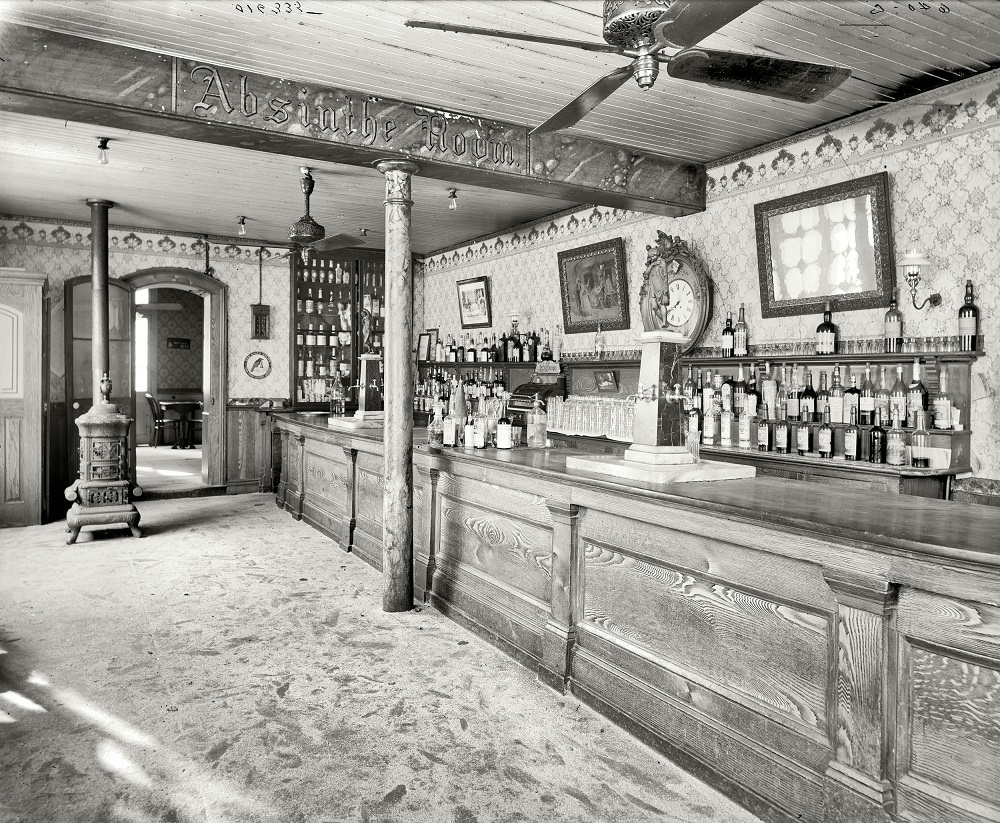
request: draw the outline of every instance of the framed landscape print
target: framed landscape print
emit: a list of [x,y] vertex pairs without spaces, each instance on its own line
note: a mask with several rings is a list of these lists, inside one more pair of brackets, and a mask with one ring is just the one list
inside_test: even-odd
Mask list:
[[596,332],[599,324],[603,330],[627,329],[630,325],[623,238],[614,238],[609,240],[558,254],[559,279],[564,327],[566,334]]
[[488,279],[485,275],[467,279],[457,282],[459,309],[462,329],[488,327],[492,326],[490,297]]

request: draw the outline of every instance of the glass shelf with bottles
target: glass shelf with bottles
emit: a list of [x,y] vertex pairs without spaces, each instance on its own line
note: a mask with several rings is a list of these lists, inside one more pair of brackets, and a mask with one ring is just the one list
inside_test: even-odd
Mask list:
[[550,333],[546,329],[538,330],[518,331],[516,324],[510,332],[504,331],[499,336],[482,332],[478,334],[467,332],[455,335],[449,334],[439,339],[430,354],[432,359],[420,363],[456,365],[496,364],[501,365],[531,365],[536,362],[554,359]]

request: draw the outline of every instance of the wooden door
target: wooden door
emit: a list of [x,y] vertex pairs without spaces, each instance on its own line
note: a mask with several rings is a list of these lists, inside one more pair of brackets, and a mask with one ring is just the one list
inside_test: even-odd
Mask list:
[[[65,321],[67,416],[67,453],[70,479],[77,478],[79,471],[79,433],[75,420],[91,408],[94,399],[92,395],[92,327],[91,279],[88,275],[70,279],[66,282]],[[134,288],[127,282],[110,279],[108,283],[109,313],[109,360],[112,389],[111,402],[130,419],[135,420],[135,406],[133,386],[134,372]],[[135,454],[136,440],[134,425],[129,432],[130,462],[130,481],[134,488],[136,481]]]
[[18,271],[0,269],[0,526],[19,526],[40,523],[42,514],[43,419],[43,289],[46,279],[44,275],[31,275]]

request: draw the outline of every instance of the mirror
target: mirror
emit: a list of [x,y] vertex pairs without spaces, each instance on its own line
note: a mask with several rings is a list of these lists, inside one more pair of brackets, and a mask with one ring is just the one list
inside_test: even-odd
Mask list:
[[828,300],[837,312],[888,306],[894,285],[894,266],[889,235],[888,174],[883,172],[807,192],[756,204],[755,216],[762,317],[820,313]]

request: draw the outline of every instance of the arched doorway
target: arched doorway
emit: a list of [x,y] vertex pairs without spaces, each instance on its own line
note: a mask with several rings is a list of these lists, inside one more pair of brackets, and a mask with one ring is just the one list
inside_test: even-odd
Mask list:
[[202,414],[202,481],[209,486],[225,485],[225,437],[227,394],[227,314],[226,285],[202,272],[179,268],[164,267],[140,270],[121,279],[135,289],[169,288],[192,292],[201,296],[205,301],[205,334],[204,338],[207,380],[204,395],[204,408]]

